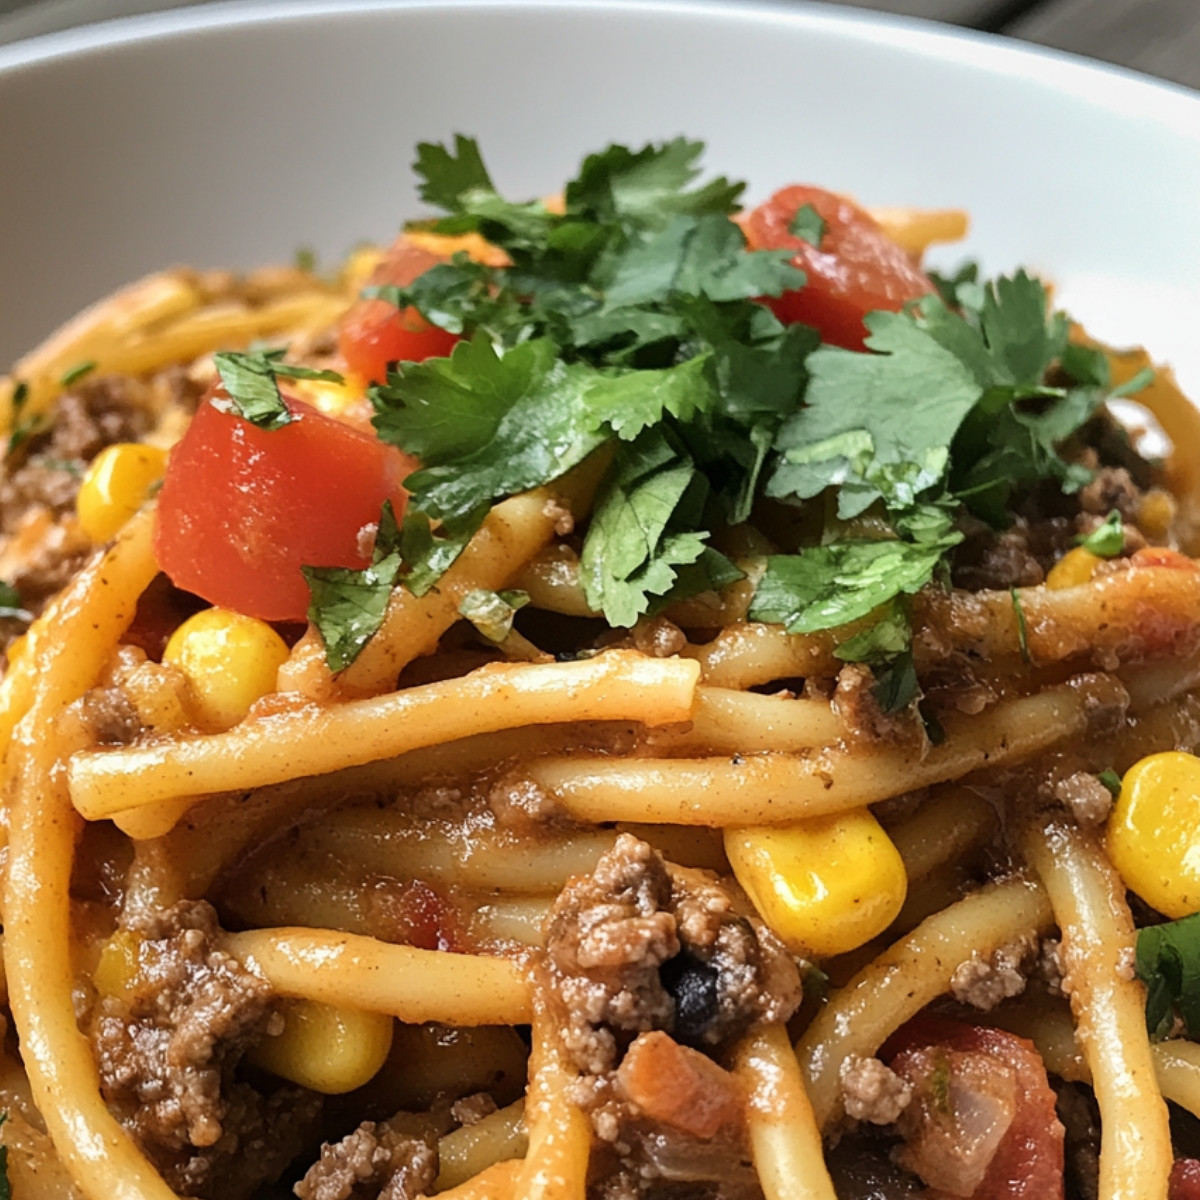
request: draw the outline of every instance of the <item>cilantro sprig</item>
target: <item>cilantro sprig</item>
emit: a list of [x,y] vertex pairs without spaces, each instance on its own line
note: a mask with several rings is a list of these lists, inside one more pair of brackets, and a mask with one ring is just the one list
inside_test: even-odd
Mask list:
[[1146,1025],[1152,1039],[1160,1040],[1172,1034],[1178,1020],[1183,1036],[1194,1037],[1200,1033],[1200,913],[1174,921],[1143,928],[1138,931],[1135,968],[1137,976],[1147,986]]
[[342,382],[342,374],[331,370],[320,370],[282,362],[286,350],[282,348],[255,352],[220,352],[214,355],[214,364],[229,399],[214,400],[216,406],[237,414],[261,429],[272,431],[289,424],[293,419],[284,401],[277,382],[279,377]]
[[[373,566],[350,575],[310,572],[343,616],[326,624],[344,662],[382,614],[389,579],[419,594],[436,585],[496,501],[547,484],[606,446],[609,459],[580,547],[580,580],[588,603],[622,628],[686,595],[728,584],[742,572],[711,545],[712,535],[766,507],[800,512],[805,533],[766,560],[748,615],[804,633],[865,622],[838,650],[845,660],[871,664],[885,707],[903,707],[917,696],[906,598],[946,576],[964,512],[1002,528],[1013,494],[1038,484],[1074,492],[1092,477],[1066,446],[1111,394],[1103,356],[1068,343],[1066,317],[1051,310],[1044,285],[1022,271],[987,283],[967,268],[900,313],[870,313],[865,353],[822,344],[813,329],[781,323],[761,300],[806,286],[788,251],[751,250],[734,218],[742,187],[723,178],[699,181],[700,144],[681,139],[637,149],[614,145],[586,158],[558,204],[509,200],[498,190],[473,139],[457,135],[449,145],[421,144],[415,165],[421,198],[445,214],[421,226],[446,235],[478,234],[505,252],[507,266],[489,266],[458,253],[409,284],[370,292],[463,337],[447,358],[396,365],[370,393],[379,435],[417,457],[423,465],[404,482],[411,496],[402,528],[381,533]],[[237,363],[261,420],[278,420],[278,354]],[[819,213],[804,207],[791,222],[792,233],[816,246],[828,233]]]

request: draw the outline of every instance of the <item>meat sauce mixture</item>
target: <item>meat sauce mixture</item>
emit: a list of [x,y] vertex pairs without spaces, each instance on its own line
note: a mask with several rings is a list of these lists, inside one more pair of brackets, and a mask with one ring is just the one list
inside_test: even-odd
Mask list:
[[[120,984],[102,997],[80,994],[81,1021],[93,1044],[105,1099],[134,1138],[180,1195],[229,1199],[294,1193],[303,1200],[413,1200],[435,1185],[438,1136],[512,1101],[521,1093],[524,1046],[505,1042],[490,1076],[416,1100],[375,1082],[351,1096],[329,1098],[277,1080],[248,1063],[244,1052],[279,1027],[278,1004],[265,983],[217,946],[218,931],[247,924],[268,894],[244,880],[269,880],[293,851],[294,832],[285,830],[255,859],[255,869],[218,882],[207,900],[147,913],[122,904],[118,889],[80,902],[112,913],[129,949]],[[801,1011],[803,970],[816,998],[820,975],[792,958],[729,878],[672,864],[643,841],[624,833],[589,875],[574,877],[553,905],[543,953],[499,947],[528,955],[579,1077],[574,1097],[593,1123],[595,1200],[759,1196],[727,1052],[755,1021],[786,1021]],[[997,1031],[935,1018],[902,1030],[876,1058],[851,1060],[842,1077],[847,1116],[828,1157],[839,1194],[847,1200],[883,1200],[911,1196],[1017,1196],[987,1188],[1039,1126],[1065,1147],[1067,1195],[1087,1200],[1096,1194],[1097,1114],[1087,1087],[1048,1081],[1040,1061],[1024,1041]],[[32,436],[0,466],[0,575],[12,582],[35,615],[89,552],[70,516],[82,469],[107,444],[144,437],[155,411],[193,409],[201,388],[176,370],[146,381],[109,376],[76,386],[63,395],[53,429]],[[1141,458],[1079,452],[1099,473],[1078,495],[1033,494],[1005,532],[972,525],[954,557],[954,582],[969,590],[1037,585],[1079,534],[1090,533],[1114,509],[1123,517],[1124,549],[1101,568],[1117,572],[1148,539],[1138,520],[1155,477]],[[395,941],[452,949],[476,949],[452,891],[431,881],[379,878],[374,908],[346,919],[346,927]],[[154,587],[129,637],[142,648],[80,706],[80,716],[100,741],[128,742],[142,732],[125,690],[130,672],[161,654],[162,640],[190,601],[164,585]],[[543,798],[511,794],[497,769],[471,783],[379,796],[374,803],[426,806],[455,825],[470,819],[492,828],[563,825]],[[991,1009],[1027,986],[1056,987],[1055,946],[1030,941],[961,965],[954,978],[955,1012]],[[836,677],[802,685],[832,698],[848,739],[869,743],[923,736],[912,712],[883,714],[860,664],[847,664]],[[994,698],[966,655],[934,644],[924,682],[926,694],[976,713]],[[1054,795],[1090,824],[1103,818],[1107,800],[1065,764]],[[119,881],[128,854],[86,842],[80,856]],[[980,1116],[975,1140],[945,1118],[948,1089]],[[1119,444],[1109,428],[1096,427],[1080,440],[1091,447]],[[963,887],[1005,866],[993,858],[964,873]],[[420,1032],[428,1048],[459,1044],[450,1030]],[[667,621],[655,634],[668,654],[683,638]],[[609,731],[594,741],[614,747],[635,735]],[[1035,1169],[1022,1196],[1035,1197],[1045,1184]],[[4,623],[6,641],[22,631],[21,619]],[[1181,1169],[1177,1196],[1190,1193]],[[1180,1127],[1181,1146],[1197,1131]]]

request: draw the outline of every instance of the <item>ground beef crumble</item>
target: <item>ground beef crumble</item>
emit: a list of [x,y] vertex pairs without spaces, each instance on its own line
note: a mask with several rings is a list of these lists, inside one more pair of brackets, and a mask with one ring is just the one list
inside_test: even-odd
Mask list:
[[300,1200],[412,1200],[432,1190],[438,1173],[438,1156],[436,1140],[405,1133],[384,1122],[365,1121],[340,1141],[322,1145],[320,1158],[293,1189]]
[[219,930],[214,910],[205,902],[184,901],[164,912],[130,920],[127,930],[137,967],[119,994],[100,996],[88,1028],[99,1068],[103,1095],[118,1118],[179,1194],[211,1197],[219,1186],[222,1199],[244,1196],[277,1175],[298,1152],[320,1105],[319,1097],[287,1086],[266,1097],[234,1075],[246,1047],[279,1028],[269,985],[216,945]]
[[990,1011],[1004,1000],[1020,994],[1025,990],[1028,977],[1036,967],[1040,945],[1036,936],[1030,935],[1001,946],[985,958],[975,954],[956,968],[951,977],[951,992],[958,1001],[982,1011]]
[[912,1086],[877,1058],[850,1055],[842,1064],[839,1073],[846,1113],[850,1118],[880,1125],[888,1125],[894,1123],[907,1106],[912,1096]]
[[[630,835],[622,834],[591,875],[574,878],[558,897],[549,924],[542,982],[564,1047],[581,1074],[574,1090],[575,1099],[590,1114],[596,1135],[616,1153],[627,1177],[641,1181],[665,1177],[653,1161],[664,1138],[673,1150],[682,1144],[677,1131],[649,1127],[623,1094],[617,1069],[638,1033],[663,1030],[680,1043],[714,1054],[724,1049],[756,1022],[787,1020],[800,1001],[800,983],[796,965],[779,940],[757,920],[738,911],[731,889],[711,873],[669,866],[654,848]],[[701,1155],[705,1141],[687,1137],[682,1157]],[[736,1135],[725,1156],[737,1159]]]

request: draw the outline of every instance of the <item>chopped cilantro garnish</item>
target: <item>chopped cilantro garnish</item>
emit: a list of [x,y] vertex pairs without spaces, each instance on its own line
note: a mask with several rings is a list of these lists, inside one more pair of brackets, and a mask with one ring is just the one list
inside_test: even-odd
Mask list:
[[1101,558],[1113,558],[1120,554],[1124,547],[1124,530],[1120,513],[1114,510],[1099,526],[1087,535],[1076,540],[1084,549]]
[[1106,787],[1115,799],[1119,797],[1121,789],[1121,778],[1116,771],[1110,768],[1099,773],[1098,778],[1101,783]]
[[789,232],[796,237],[810,244],[815,247],[819,247],[827,227],[825,221],[811,204],[805,204],[799,208],[789,225]]
[[896,712],[906,707],[918,697],[919,689],[911,647],[912,637],[908,605],[898,596],[888,604],[884,613],[874,624],[843,641],[834,649],[835,656],[843,661],[870,664],[877,679],[871,692],[884,713]]
[[317,259],[315,251],[310,246],[298,246],[294,253],[294,265],[298,270],[309,273],[315,272],[317,265]]
[[1027,664],[1032,662],[1028,639],[1028,631],[1027,620],[1020,594],[1015,587],[1010,587],[1010,593],[1011,601],[1017,623],[1018,644],[1022,660]]
[[[789,252],[751,250],[733,219],[742,185],[698,179],[700,145],[682,139],[636,149],[615,145],[587,158],[565,188],[561,211],[541,201],[513,202],[499,193],[474,140],[460,135],[447,145],[422,144],[415,165],[421,197],[445,214],[421,226],[446,235],[477,233],[506,253],[508,266],[487,266],[458,253],[405,287],[382,286],[370,292],[463,336],[448,357],[398,365],[370,392],[378,434],[416,456],[423,465],[405,481],[411,500],[394,546],[365,572],[316,576],[340,606],[369,592],[371,616],[326,622],[345,662],[386,603],[386,579],[395,578],[419,595],[436,584],[497,500],[551,482],[607,444],[610,461],[582,536],[579,576],[587,601],[615,626],[627,626],[678,598],[725,586],[741,573],[709,544],[714,531],[746,521],[764,501],[827,516],[768,559],[748,614],[806,633],[876,617],[872,627],[841,643],[842,657],[871,664],[884,707],[903,707],[918,697],[904,598],[947,576],[946,556],[960,540],[963,510],[1001,528],[1011,496],[1039,484],[1074,492],[1093,476],[1063,448],[1111,394],[1104,356],[1067,343],[1067,318],[1050,310],[1044,285],[1023,272],[984,283],[970,266],[900,313],[870,313],[865,353],[825,345],[804,325],[785,326],[759,301],[806,285]],[[280,420],[278,352],[238,358],[258,420]],[[791,233],[818,245],[826,231],[820,215],[805,205],[791,222]],[[1022,652],[1028,654],[1024,615],[1014,592]]]
[[1146,1025],[1152,1039],[1160,1040],[1172,1034],[1177,1020],[1182,1022],[1182,1036],[1193,1037],[1200,1032],[1200,913],[1171,922],[1145,927],[1138,931],[1136,951],[1136,975],[1147,986]]
[[97,363],[92,360],[87,360],[75,364],[64,372],[60,381],[62,387],[69,387],[95,370]]
[[494,591],[479,589],[467,593],[460,602],[459,612],[488,641],[498,644],[504,641],[512,629],[515,613],[530,602],[527,593],[517,590]]
[[321,634],[330,668],[336,672],[349,665],[382,623],[390,596],[400,571],[400,535],[390,501],[385,501],[381,515],[371,564],[363,569],[303,566],[301,570],[309,586],[311,595],[308,617]]
[[222,352],[214,355],[214,363],[230,402],[216,401],[217,406],[235,413],[261,429],[272,431],[280,429],[293,419],[280,392],[276,378],[283,377],[341,382],[343,377],[336,371],[315,369],[281,362],[284,349],[253,352]]

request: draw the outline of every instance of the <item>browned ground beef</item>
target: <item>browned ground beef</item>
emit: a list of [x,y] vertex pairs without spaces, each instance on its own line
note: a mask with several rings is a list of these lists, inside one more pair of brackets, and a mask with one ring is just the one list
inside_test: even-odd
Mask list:
[[270,987],[215,944],[218,933],[215,911],[205,902],[183,901],[170,909],[130,924],[137,946],[137,969],[122,993],[99,998],[89,1027],[107,1103],[176,1191],[189,1196],[243,1197],[278,1174],[299,1151],[319,1106],[319,1098],[287,1086],[266,1097],[233,1075],[246,1048],[276,1026]]
[[[582,1074],[575,1092],[601,1141],[613,1148],[624,1178],[637,1179],[640,1187],[668,1179],[699,1181],[709,1169],[685,1165],[707,1159],[706,1142],[646,1123],[625,1099],[617,1070],[636,1034],[661,1029],[682,1043],[714,1054],[726,1048],[755,1022],[787,1020],[801,1000],[798,968],[778,939],[761,922],[738,911],[730,887],[710,873],[668,866],[656,849],[625,833],[589,875],[572,879],[555,903],[547,935],[545,985],[563,1044]],[[724,1152],[714,1157],[725,1165],[741,1161],[740,1130],[724,1134]]]
[[382,1122],[365,1121],[353,1132],[337,1142],[323,1144],[319,1161],[312,1166],[294,1190],[300,1200],[412,1200],[432,1190],[438,1171],[437,1141],[406,1134]]

